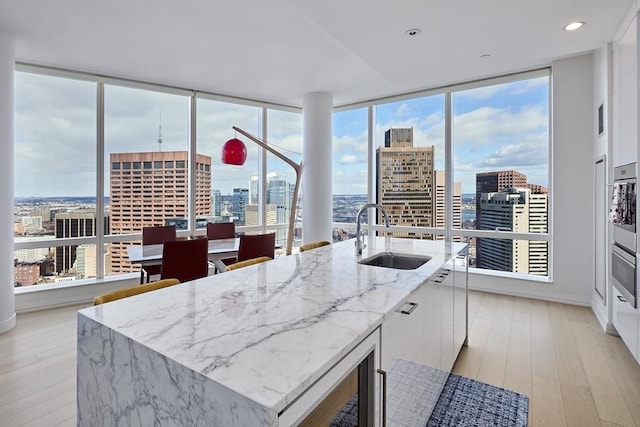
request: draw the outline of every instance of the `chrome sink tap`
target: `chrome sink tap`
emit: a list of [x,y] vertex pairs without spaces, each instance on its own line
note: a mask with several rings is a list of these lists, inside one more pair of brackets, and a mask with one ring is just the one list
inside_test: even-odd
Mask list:
[[360,208],[357,214],[356,221],[357,219],[356,232],[356,240],[355,244],[356,248],[356,256],[361,255],[362,253],[362,249],[366,246],[364,243],[364,238],[362,238],[362,242],[360,239],[361,231],[361,214],[369,208],[375,208],[380,210],[384,214],[385,224],[386,228],[389,228],[390,224],[388,215],[385,209],[381,205],[374,203],[369,203]]

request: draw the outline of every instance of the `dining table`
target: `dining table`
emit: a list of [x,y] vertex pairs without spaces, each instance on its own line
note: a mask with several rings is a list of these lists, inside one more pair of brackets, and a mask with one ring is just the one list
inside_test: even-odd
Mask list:
[[[162,262],[163,244],[153,244],[149,245],[132,245],[127,247],[127,251],[129,259],[132,264],[141,264],[142,267],[152,265],[160,265]],[[208,260],[216,265],[220,265],[220,260],[228,258],[233,258],[237,256],[240,238],[228,238],[226,239],[212,239],[208,241]],[[141,270],[141,283],[143,283],[143,273]]]

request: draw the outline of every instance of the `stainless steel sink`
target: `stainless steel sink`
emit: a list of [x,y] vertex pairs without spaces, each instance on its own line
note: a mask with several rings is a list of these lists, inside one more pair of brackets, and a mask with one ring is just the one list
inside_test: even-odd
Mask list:
[[428,256],[387,252],[381,252],[359,261],[360,264],[381,267],[408,270],[415,269],[423,265],[432,258]]

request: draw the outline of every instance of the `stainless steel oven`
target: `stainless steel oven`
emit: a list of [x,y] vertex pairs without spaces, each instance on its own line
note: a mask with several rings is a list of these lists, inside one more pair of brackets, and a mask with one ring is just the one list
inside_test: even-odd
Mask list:
[[636,255],[616,244],[612,245],[612,257],[611,261],[612,269],[613,284],[626,300],[630,304],[636,309],[637,304]]
[[614,183],[609,214],[609,220],[614,226],[613,232],[614,242],[630,251],[635,253],[637,249],[636,236],[636,178],[637,176],[636,163],[633,163],[625,165],[614,167]]

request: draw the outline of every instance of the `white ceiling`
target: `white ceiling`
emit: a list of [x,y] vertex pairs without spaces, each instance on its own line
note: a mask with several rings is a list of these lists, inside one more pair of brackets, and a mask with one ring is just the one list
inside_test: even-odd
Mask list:
[[[152,82],[290,105],[300,106],[305,92],[326,91],[333,93],[336,106],[548,65],[554,59],[577,54],[601,47],[611,41],[635,0],[157,0],[0,0],[0,30],[14,35],[17,60]],[[565,32],[562,26],[574,20],[586,21],[586,26],[575,32]],[[410,38],[403,33],[412,27],[423,30],[418,37]]]

